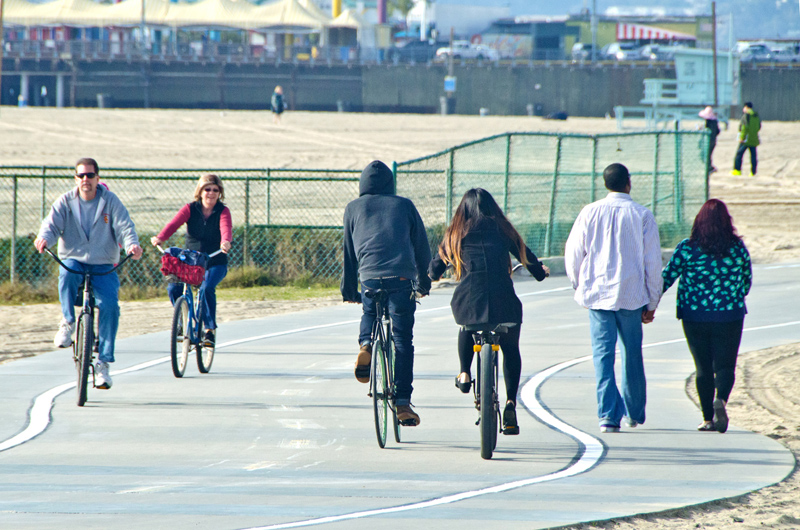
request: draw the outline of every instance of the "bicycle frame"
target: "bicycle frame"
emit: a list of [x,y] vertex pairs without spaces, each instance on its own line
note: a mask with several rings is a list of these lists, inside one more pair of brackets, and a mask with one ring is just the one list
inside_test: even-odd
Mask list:
[[[385,357],[392,346],[389,343],[392,336],[392,325],[388,310],[388,293],[385,291],[378,291],[378,296],[376,296],[376,318],[373,324],[373,328],[371,336],[373,345],[379,341],[383,346],[381,349]],[[389,406],[394,410],[394,367],[389,358],[386,358],[387,378],[389,382],[387,398],[389,402]],[[370,378],[374,380],[375,363],[372,363]]]
[[189,320],[191,323],[188,330],[191,344],[197,344],[200,340],[202,329],[203,319],[202,300],[198,292],[197,302],[198,310],[195,312],[195,307],[193,291],[194,291],[193,286],[185,283],[184,284],[183,296],[187,302],[189,313]]
[[[80,271],[70,268],[57,257],[49,248],[45,248],[46,252],[63,268],[69,272],[82,276],[84,280],[83,297],[81,311],[76,318],[77,327],[76,340],[73,344],[73,359],[79,369],[77,388],[78,392],[78,406],[84,406],[86,399],[86,388],[88,373],[92,373],[92,386],[96,388],[93,348],[87,345],[94,345],[95,339],[95,312],[96,306],[92,286],[92,277],[111,274],[124,264],[130,256],[126,254],[120,262],[107,271],[99,273],[87,271]],[[85,315],[87,316],[86,325],[83,324]]]

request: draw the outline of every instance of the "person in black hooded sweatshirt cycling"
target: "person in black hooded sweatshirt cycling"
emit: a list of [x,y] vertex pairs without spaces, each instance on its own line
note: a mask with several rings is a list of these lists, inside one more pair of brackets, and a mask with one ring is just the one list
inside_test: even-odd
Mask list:
[[[413,343],[413,330],[416,301],[415,291],[424,296],[430,292],[431,281],[427,274],[431,253],[424,225],[419,213],[411,200],[395,195],[394,174],[383,162],[373,160],[363,171],[360,178],[359,197],[347,204],[344,215],[343,272],[340,289],[345,302],[362,304],[363,311],[358,342],[360,346],[355,367],[355,377],[360,382],[368,384],[372,351],[371,330],[376,314],[375,301],[363,295],[364,290],[381,288],[390,291],[388,302],[395,348],[395,377],[397,416],[399,421],[408,425],[418,425],[421,419],[411,408],[410,398],[412,393],[414,348]],[[361,294],[358,289],[359,280],[361,284]]]

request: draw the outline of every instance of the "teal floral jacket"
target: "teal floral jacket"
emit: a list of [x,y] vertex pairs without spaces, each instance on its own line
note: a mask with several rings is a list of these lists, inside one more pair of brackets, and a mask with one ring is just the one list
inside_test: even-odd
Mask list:
[[724,258],[718,258],[704,253],[688,239],[684,239],[677,247],[670,261],[662,273],[665,292],[680,277],[677,300],[677,318],[697,322],[728,322],[742,319],[747,312],[745,304],[745,297],[749,292],[752,281],[752,270],[749,254],[743,242],[735,244]]

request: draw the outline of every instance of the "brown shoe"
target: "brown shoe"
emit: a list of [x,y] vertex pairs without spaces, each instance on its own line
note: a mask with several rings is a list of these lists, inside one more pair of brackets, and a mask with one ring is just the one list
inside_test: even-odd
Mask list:
[[360,348],[355,365],[355,376],[358,381],[362,383],[369,383],[370,377],[370,368],[372,353],[372,348],[370,344],[363,344]]
[[420,417],[413,411],[409,405],[398,405],[396,409],[398,422],[405,426],[416,426],[420,424]]

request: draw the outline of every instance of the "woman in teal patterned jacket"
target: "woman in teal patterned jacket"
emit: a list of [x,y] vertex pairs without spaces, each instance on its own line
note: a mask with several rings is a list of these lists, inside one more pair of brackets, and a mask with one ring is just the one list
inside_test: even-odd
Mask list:
[[701,208],[695,219],[690,236],[678,245],[669,263],[662,273],[665,291],[680,277],[677,299],[677,318],[682,320],[685,336],[696,366],[696,384],[704,420],[697,428],[701,431],[716,431],[723,433],[727,430],[728,420],[725,408],[734,383],[736,363],[746,311],[745,298],[751,288],[752,274],[751,263],[748,251],[737,233],[725,204],[717,199],[710,199]]

